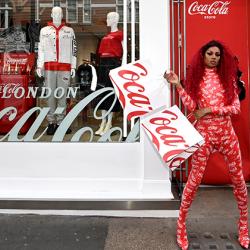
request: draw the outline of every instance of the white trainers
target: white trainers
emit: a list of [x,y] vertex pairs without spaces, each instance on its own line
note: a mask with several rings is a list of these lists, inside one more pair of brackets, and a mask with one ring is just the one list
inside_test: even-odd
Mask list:
[[95,135],[101,135],[101,134],[103,131],[103,127],[100,127],[95,133]]
[[102,135],[106,133],[106,132],[112,128],[112,124],[111,123],[107,123],[105,128],[101,133],[100,135]]
[[95,135],[101,135],[101,134],[105,128],[106,123],[105,120],[103,121],[102,122],[99,129],[95,132]]

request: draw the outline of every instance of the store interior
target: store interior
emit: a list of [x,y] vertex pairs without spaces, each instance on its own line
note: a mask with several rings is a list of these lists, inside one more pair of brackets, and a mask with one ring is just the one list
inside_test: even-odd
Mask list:
[[[46,26],[48,21],[51,21],[51,11],[53,7],[57,6],[61,7],[63,14],[63,22],[74,30],[77,44],[77,59],[76,76],[70,82],[70,86],[77,89],[76,95],[72,98],[67,98],[67,104],[66,113],[70,112],[77,104],[93,92],[91,88],[92,74],[89,68],[90,63],[98,71],[100,59],[98,52],[98,48],[102,39],[110,30],[106,21],[108,12],[118,12],[120,15],[118,26],[118,30],[123,30],[123,7],[121,1],[106,1],[102,5],[93,1],[51,1],[41,0],[39,1],[6,1],[0,5],[0,81],[1,87],[0,92],[2,99],[1,110],[12,105],[15,101],[15,106],[18,110],[15,118],[10,122],[10,117],[11,111],[4,114],[1,120],[0,136],[0,140],[9,141],[6,136],[20,118],[29,110],[35,107],[45,108],[48,106],[46,99],[39,96],[44,86],[44,77],[39,77],[36,72],[36,62],[38,55],[38,51],[39,37],[41,28]],[[95,98],[82,110],[70,126],[71,133],[66,134],[63,141],[71,141],[72,135],[81,128],[86,127],[90,127],[94,133],[92,141],[96,142],[100,139],[100,135],[95,135],[100,125],[101,119],[96,119],[94,115],[94,109],[100,98]],[[33,87],[38,89],[37,94],[33,99],[25,97],[13,98],[3,98],[4,92],[9,91],[14,95],[20,81],[24,88]],[[116,127],[123,128],[123,111],[121,107],[118,112],[114,112],[112,120],[112,127]],[[40,112],[36,112],[30,118],[19,132],[21,138],[27,133]],[[128,5],[127,44],[128,49],[127,58],[127,63],[131,61],[130,57],[131,40],[130,35],[131,29],[129,24],[130,14]],[[137,14],[135,28],[136,34],[136,46],[135,44],[136,60],[139,56],[139,17]],[[45,117],[37,131],[36,136],[46,129],[48,123]],[[119,132],[114,132],[111,137],[113,142],[123,141]],[[53,136],[45,133],[39,140],[39,142],[49,142]],[[89,136],[86,132],[82,137],[80,141],[85,142],[89,142]],[[101,111],[97,110],[96,115],[101,117]],[[132,128],[129,121],[127,127],[128,131]],[[4,84],[10,86],[4,90]],[[99,84],[97,78],[97,90]],[[139,6],[137,9],[139,14]]]

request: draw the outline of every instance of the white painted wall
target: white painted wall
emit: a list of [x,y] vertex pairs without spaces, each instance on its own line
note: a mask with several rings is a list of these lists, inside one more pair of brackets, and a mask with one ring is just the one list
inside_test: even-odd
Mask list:
[[169,4],[169,0],[158,0],[150,1],[144,0],[146,1],[140,1],[140,59],[150,59],[153,66],[154,73],[156,77],[155,81],[153,83],[158,96],[158,100],[166,100],[159,104],[156,99],[155,106],[170,105],[170,95],[169,86],[163,78],[163,75],[166,69],[170,69],[170,39]]

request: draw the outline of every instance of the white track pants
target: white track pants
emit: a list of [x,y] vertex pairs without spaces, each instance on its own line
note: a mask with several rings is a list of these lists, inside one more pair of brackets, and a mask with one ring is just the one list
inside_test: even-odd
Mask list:
[[[47,116],[47,119],[49,123],[55,123],[60,124],[64,118],[66,114],[66,100],[67,90],[70,83],[70,71],[45,71],[45,86],[51,89],[51,94],[47,99],[47,103],[50,108],[50,110]],[[54,113],[57,107],[63,107],[64,109],[64,113],[55,115]],[[55,97],[55,95],[60,98]]]

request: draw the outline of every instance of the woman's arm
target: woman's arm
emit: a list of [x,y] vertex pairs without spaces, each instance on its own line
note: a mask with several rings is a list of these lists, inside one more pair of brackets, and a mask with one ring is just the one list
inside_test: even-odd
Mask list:
[[182,86],[177,75],[174,72],[170,71],[170,73],[166,73],[165,71],[164,77],[168,82],[175,86],[183,103],[188,109],[188,110],[192,112],[196,109],[197,105],[195,101],[190,97]]
[[195,101],[189,96],[185,90],[181,85],[182,84],[178,85],[177,84],[176,88],[183,103],[187,108],[188,110],[192,112],[196,109],[197,105]]

